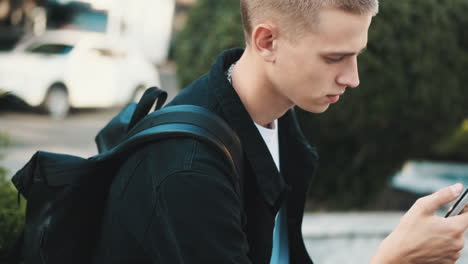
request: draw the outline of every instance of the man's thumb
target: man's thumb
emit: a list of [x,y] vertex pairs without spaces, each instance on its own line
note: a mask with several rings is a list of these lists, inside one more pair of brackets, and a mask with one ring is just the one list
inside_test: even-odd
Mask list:
[[423,208],[426,208],[431,213],[435,212],[437,209],[446,204],[456,199],[461,193],[463,189],[463,185],[458,183],[457,184],[447,187],[444,188],[434,193],[423,198],[422,201],[424,203]]

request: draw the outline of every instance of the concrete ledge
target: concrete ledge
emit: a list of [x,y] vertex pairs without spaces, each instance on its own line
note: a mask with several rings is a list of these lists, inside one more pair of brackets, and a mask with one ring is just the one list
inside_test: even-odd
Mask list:
[[345,237],[351,238],[354,237],[384,237],[391,233],[398,223],[404,212],[367,212],[363,213],[351,212],[349,213],[309,213],[304,216],[302,230],[305,238],[322,238]]

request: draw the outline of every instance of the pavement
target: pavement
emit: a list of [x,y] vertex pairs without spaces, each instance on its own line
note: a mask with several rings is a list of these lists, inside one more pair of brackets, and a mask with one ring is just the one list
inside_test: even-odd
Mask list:
[[302,230],[306,247],[314,263],[323,264],[335,264],[339,263],[354,264],[368,263],[372,257],[382,240],[395,228],[404,212],[370,212],[366,213],[354,212],[352,213],[308,213],[304,217]]

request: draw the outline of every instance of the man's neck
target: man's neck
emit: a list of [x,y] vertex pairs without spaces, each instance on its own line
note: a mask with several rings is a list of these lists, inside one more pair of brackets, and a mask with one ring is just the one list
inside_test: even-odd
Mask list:
[[232,70],[232,85],[239,96],[243,104],[253,121],[261,126],[266,127],[274,121],[286,113],[293,105],[290,101],[283,96],[276,90],[268,79],[264,68],[262,67],[265,62],[256,62],[249,50],[247,48],[242,56]]

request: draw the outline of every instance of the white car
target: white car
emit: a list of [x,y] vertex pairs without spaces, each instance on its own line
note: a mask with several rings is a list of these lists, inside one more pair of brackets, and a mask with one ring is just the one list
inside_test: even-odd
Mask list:
[[158,70],[150,63],[135,49],[121,42],[110,38],[101,33],[86,32],[70,30],[56,30],[47,32],[39,37],[32,38],[19,44],[13,51],[6,53],[0,53],[0,90],[10,92],[23,100],[31,106],[43,106],[52,117],[59,118],[65,117],[71,107],[82,108],[99,108],[123,105],[137,99],[147,87],[154,86],[160,87],[160,80]]

